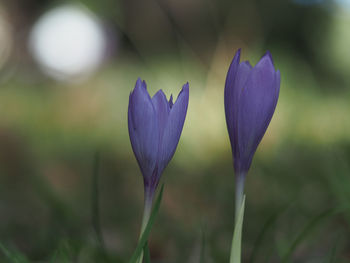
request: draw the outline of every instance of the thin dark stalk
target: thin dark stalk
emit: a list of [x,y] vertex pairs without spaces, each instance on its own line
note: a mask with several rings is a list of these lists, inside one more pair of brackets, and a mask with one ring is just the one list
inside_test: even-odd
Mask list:
[[[170,9],[163,0],[155,0],[154,1],[159,7],[168,19],[173,31],[176,39],[179,40],[183,41],[190,49],[206,71],[209,71],[210,67],[210,65],[206,62],[203,59],[198,52],[196,48],[193,47],[193,46],[185,35],[183,31],[176,20],[172,14]],[[179,42],[178,40],[177,42],[177,48],[179,53],[180,53]]]

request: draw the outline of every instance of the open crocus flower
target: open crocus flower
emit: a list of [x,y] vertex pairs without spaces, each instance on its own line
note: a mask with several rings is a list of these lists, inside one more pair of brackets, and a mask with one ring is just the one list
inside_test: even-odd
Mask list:
[[253,68],[248,61],[240,62],[240,50],[238,50],[235,55],[228,71],[225,86],[225,92],[224,96],[225,104],[226,121],[231,144],[234,161],[234,166],[236,181],[236,215],[240,205],[243,193],[244,183],[245,176],[249,169],[255,152],[269,124],[275,110],[279,94],[280,84],[280,72],[275,70],[271,55],[268,51]]
[[145,195],[145,201],[152,203],[153,196],[160,179],[161,174],[173,156],[177,147],[183,127],[187,111],[189,96],[189,84],[187,83],[184,85],[175,103],[173,103],[171,95],[169,102],[161,89],[151,98],[147,90],[146,83],[139,78],[137,81],[134,89],[131,93],[129,98],[128,121],[129,134],[132,147],[142,173],[144,179]]

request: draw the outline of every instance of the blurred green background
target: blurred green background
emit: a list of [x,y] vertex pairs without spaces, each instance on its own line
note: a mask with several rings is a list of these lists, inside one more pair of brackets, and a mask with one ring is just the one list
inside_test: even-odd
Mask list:
[[[224,116],[223,95],[225,78],[230,61],[238,48],[242,48],[242,58],[255,63],[269,49],[282,78],[280,97],[273,119],[258,149],[246,181],[246,209],[243,234],[243,262],[283,262],[291,253],[290,262],[350,262],[350,22],[350,0],[233,1],[197,0],[110,0],[92,1],[11,0],[0,2],[0,243],[8,249],[34,262],[47,262],[56,255],[56,262],[127,262],[137,244],[143,208],[143,181],[130,145],[127,128],[127,113],[128,97],[138,77],[145,79],[151,94],[161,89],[176,96],[185,82],[190,83],[190,101],[186,121],[176,153],[162,176],[165,187],[161,209],[151,234],[150,244],[152,262],[199,262],[200,254],[204,253],[205,262],[228,262],[234,222],[234,177],[231,152]],[[99,217],[104,246],[100,247],[96,230],[96,185],[99,190]],[[98,186],[94,182],[93,175],[96,152],[99,156]],[[74,17],[82,17],[82,27],[77,26]],[[0,252],[1,262],[7,262],[4,253]],[[59,12],[55,19],[42,19]],[[73,10],[69,16],[61,10]]]

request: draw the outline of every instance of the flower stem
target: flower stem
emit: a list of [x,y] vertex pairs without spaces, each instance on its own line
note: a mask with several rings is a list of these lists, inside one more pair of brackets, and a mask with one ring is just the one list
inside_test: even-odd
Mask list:
[[140,235],[140,239],[146,227],[150,217],[152,206],[152,200],[149,201],[145,201],[144,208],[143,216],[142,221]]
[[[152,205],[154,194],[154,190],[148,189],[150,188],[145,188],[144,199],[144,209],[141,227],[140,236],[139,234],[139,239],[141,239],[143,233],[146,227],[150,217],[152,209]],[[142,251],[139,258],[137,261],[138,263],[142,263],[143,259],[143,253]]]
[[233,236],[232,241],[230,257],[230,263],[241,263],[241,252],[242,232],[243,220],[244,208],[244,204],[245,200],[244,195],[244,186],[245,174],[243,173],[236,173],[235,178],[235,224]]
[[236,175],[235,180],[236,178],[236,182],[235,201],[235,223],[237,223],[238,218],[240,210],[242,204],[244,191],[244,186],[245,176],[242,172],[241,174]]

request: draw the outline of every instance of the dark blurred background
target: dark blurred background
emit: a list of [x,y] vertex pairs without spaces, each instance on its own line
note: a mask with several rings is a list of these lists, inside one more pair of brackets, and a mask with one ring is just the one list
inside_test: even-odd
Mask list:
[[[162,88],[168,96],[177,95],[185,81],[190,82],[190,101],[187,117],[177,152],[163,175],[165,189],[161,208],[151,235],[150,244],[152,262],[198,262],[203,251],[206,262],[228,262],[234,222],[234,178],[231,154],[224,116],[223,97],[224,83],[229,64],[237,48],[242,48],[242,58],[255,64],[267,49],[271,52],[282,79],[280,98],[270,126],[256,154],[246,182],[247,199],[243,235],[243,262],[282,262],[288,252],[292,252],[292,262],[350,262],[350,46],[350,0],[257,0],[253,1],[177,0],[91,0],[69,1],[33,0],[1,0],[0,5],[0,241],[3,246],[36,262],[47,262],[56,255],[59,262],[106,262],[127,262],[137,244],[143,208],[143,181],[131,149],[127,129],[127,111],[128,97],[138,77],[145,79],[151,94]],[[99,243],[99,219],[104,245]],[[96,195],[100,204],[98,216],[96,210]],[[0,253],[1,262],[7,262],[4,253]],[[97,186],[94,170],[98,170]]]

